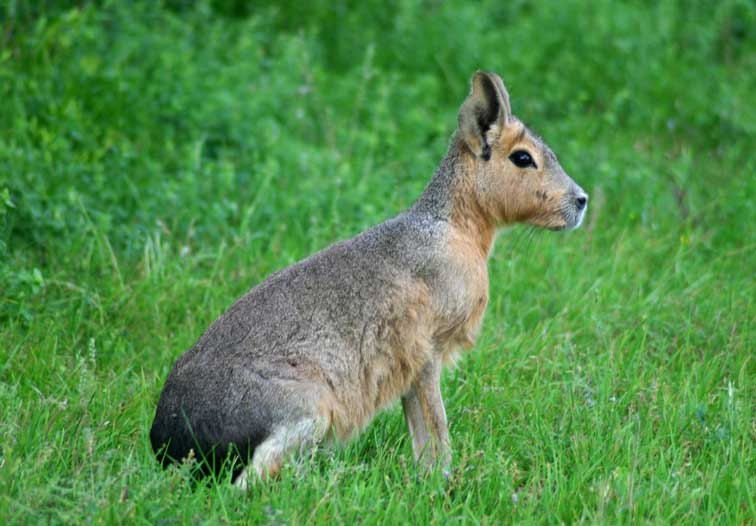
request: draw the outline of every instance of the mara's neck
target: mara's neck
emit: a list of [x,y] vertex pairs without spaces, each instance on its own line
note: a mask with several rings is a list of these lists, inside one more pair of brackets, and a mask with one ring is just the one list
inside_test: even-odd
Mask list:
[[475,185],[474,162],[461,138],[455,135],[452,140],[449,150],[427,187],[412,208],[414,212],[432,216],[434,219],[447,221],[478,248],[483,257],[487,258],[493,244],[496,230],[495,221],[482,207],[478,199]]

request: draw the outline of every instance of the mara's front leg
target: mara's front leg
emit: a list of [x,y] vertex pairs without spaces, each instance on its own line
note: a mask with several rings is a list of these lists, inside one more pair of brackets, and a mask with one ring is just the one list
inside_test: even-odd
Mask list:
[[440,382],[442,365],[440,359],[430,362],[421,370],[410,389],[402,398],[402,403],[407,424],[412,440],[414,455],[417,463],[428,468],[439,466],[447,473],[451,463],[451,451],[446,414],[440,388]]

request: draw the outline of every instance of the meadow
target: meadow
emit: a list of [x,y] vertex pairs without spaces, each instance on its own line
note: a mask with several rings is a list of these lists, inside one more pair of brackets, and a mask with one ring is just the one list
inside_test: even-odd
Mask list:
[[[756,524],[756,4],[747,0],[689,1],[415,1],[313,2],[8,0],[0,8],[0,524]],[[161,470],[147,437],[160,390],[172,364],[232,302],[268,274],[399,213],[419,196],[445,152],[472,74],[478,68],[497,71],[507,84],[514,112],[549,143],[567,172],[592,196],[584,227],[558,234],[517,226],[501,231],[489,263],[491,300],[478,344],[443,379],[454,457],[451,476],[418,477],[399,406],[380,415],[357,440],[286,465],[280,479],[242,494],[224,480],[205,486],[192,484],[187,468]]]

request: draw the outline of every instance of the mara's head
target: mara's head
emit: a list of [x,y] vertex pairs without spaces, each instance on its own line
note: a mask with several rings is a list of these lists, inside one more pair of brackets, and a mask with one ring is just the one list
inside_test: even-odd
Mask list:
[[496,74],[478,71],[473,77],[471,92],[459,111],[459,131],[472,167],[476,200],[487,215],[498,224],[521,222],[555,230],[578,228],[582,221],[587,207],[588,195],[565,172],[548,146],[512,114],[507,91],[500,77]]

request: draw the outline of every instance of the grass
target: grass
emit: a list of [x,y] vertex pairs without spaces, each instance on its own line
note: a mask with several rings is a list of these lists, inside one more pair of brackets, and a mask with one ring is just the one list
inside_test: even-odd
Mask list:
[[[756,524],[756,166],[755,158],[756,9],[750,1],[725,0],[715,4],[673,2],[532,2],[342,2],[240,2],[11,2],[0,8],[0,484],[0,519],[7,524],[311,524]],[[185,470],[162,471],[154,460],[147,434],[160,388],[173,362],[235,298],[269,274],[339,239],[347,238],[409,206],[429,179],[446,148],[471,72],[480,67],[503,74],[516,114],[546,138],[569,173],[592,195],[585,228],[571,233],[533,232],[518,226],[501,233],[490,261],[491,301],[480,340],[443,384],[455,455],[451,480],[416,478],[400,408],[384,413],[354,442],[286,466],[281,480],[242,496],[226,483],[192,488]]]

